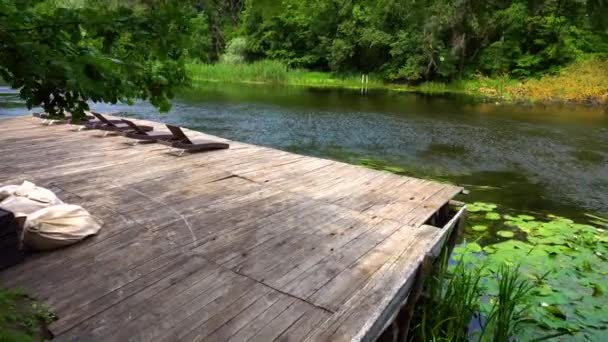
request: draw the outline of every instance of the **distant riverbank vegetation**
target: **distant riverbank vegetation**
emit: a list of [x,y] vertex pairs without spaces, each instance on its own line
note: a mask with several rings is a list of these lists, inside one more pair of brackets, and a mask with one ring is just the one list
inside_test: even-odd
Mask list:
[[[449,82],[427,82],[416,85],[399,84],[385,82],[377,74],[367,75],[367,89],[387,89],[397,91],[432,93],[458,93],[491,98],[502,101],[564,102],[608,106],[608,59],[594,58],[587,58],[572,63],[553,73],[549,73],[539,77],[519,79],[506,76],[494,77],[479,75]],[[290,68],[281,61],[261,60],[250,63],[231,64],[222,62],[213,64],[191,63],[187,64],[188,74],[194,82],[255,83],[266,84],[281,84],[299,86],[348,88],[358,89],[363,86],[362,75],[332,73]]]
[[254,0],[232,0],[217,4],[210,2],[196,20],[198,48],[191,50],[190,76],[195,80],[231,82],[275,83],[314,86],[360,87],[362,75],[369,75],[369,87],[428,92],[460,92],[512,100],[560,101],[601,104],[608,104],[608,21],[608,3],[602,0],[482,1],[413,0],[355,1],[336,0],[282,1]]

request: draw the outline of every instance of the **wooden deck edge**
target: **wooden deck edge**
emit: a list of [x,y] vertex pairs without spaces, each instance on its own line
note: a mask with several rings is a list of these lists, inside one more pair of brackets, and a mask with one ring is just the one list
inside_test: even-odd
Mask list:
[[[427,265],[431,265],[445,248],[452,249],[456,238],[459,234],[465,222],[467,213],[467,208],[465,204],[443,228],[434,227],[443,231],[434,240],[428,244],[432,245],[430,251],[420,261],[415,277],[409,278],[398,291],[384,311],[376,320],[372,326],[366,333],[361,341],[376,341],[390,325],[397,323],[399,316],[403,311],[411,310],[415,307],[419,294],[416,294],[414,298],[410,296],[412,290],[422,286],[433,269]],[[409,326],[409,321],[404,323]]]

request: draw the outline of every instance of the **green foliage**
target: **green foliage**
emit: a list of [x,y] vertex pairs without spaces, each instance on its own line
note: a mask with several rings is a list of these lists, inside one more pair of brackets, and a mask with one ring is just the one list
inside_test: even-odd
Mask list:
[[[357,88],[361,87],[361,75],[334,75],[329,73],[310,71],[309,70],[288,68],[284,63],[277,61],[265,60],[261,60],[251,63],[239,63],[237,64],[221,62],[213,64],[205,64],[191,63],[187,65],[187,72],[195,83],[199,81],[204,82],[256,83],[263,83],[299,85],[321,87],[332,87]],[[370,76],[369,88],[380,88],[385,86],[377,77]]]
[[189,57],[203,63],[209,63],[212,59],[212,39],[206,13],[202,12],[190,20],[191,29],[190,40],[190,45],[188,49],[188,57]]
[[453,268],[448,266],[448,258],[444,252],[434,273],[427,281],[425,285],[426,294],[417,305],[422,309],[418,310],[417,324],[414,328],[413,335],[413,341],[466,341],[468,333],[466,328],[475,315],[479,310],[480,302],[479,298],[483,294],[480,282],[482,274],[480,268],[468,269],[461,259]]
[[[608,319],[605,308],[608,304],[605,285],[605,280],[608,275],[608,233],[605,229],[575,222],[566,218],[550,215],[543,219],[536,215],[497,212],[499,208],[491,203],[473,203],[469,221],[471,226],[465,233],[465,237],[484,241],[485,247],[475,242],[455,248],[454,257],[472,267],[483,267],[484,273],[480,282],[485,290],[484,294],[500,300],[502,287],[496,283],[495,276],[503,273],[504,264],[518,268],[523,278],[532,281],[534,285],[528,297],[525,284],[509,278],[510,287],[518,291],[509,291],[514,294],[521,293],[527,305],[511,307],[502,314],[492,310],[491,303],[481,305],[481,311],[487,319],[505,322],[505,316],[516,314],[517,318],[508,321],[520,323],[516,331],[508,332],[508,328],[491,325],[482,333],[489,339],[498,341],[507,336],[516,336],[524,341],[569,334],[575,339],[593,341],[603,335],[608,327]],[[598,223],[606,223],[605,218],[590,214],[590,219]],[[500,220],[490,220],[486,217],[491,212],[503,218]],[[479,230],[480,225],[488,228]]]
[[247,43],[246,39],[242,37],[236,37],[229,42],[227,46],[224,54],[222,55],[221,60],[223,63],[234,64],[243,63],[245,60],[245,58]]
[[129,6],[103,2],[87,2],[87,6],[68,7],[58,2],[49,3],[41,0],[21,1],[0,0],[0,15],[3,19],[0,24],[0,76],[14,88],[20,89],[20,96],[25,99],[28,107],[41,106],[50,114],[62,116],[67,110],[80,117],[88,108],[87,101],[115,103],[119,101],[129,102],[136,98],[147,99],[162,111],[169,109],[174,88],[187,80],[184,68],[184,53],[189,44],[188,36],[193,9],[187,2],[167,1],[156,1]]
[[345,72],[382,73],[384,80],[414,83],[432,80],[444,81],[479,73],[492,76],[510,74],[515,77],[528,76],[552,70],[557,66],[566,64],[587,53],[608,53],[608,36],[602,14],[608,10],[608,3],[604,0],[544,0],[531,2],[522,0],[501,1],[397,0],[372,1],[368,0],[284,0],[275,2],[255,0],[248,0],[245,5],[240,24],[241,34],[247,38],[247,52],[249,59],[268,59],[279,60],[290,66]]
[[[519,335],[523,324],[526,320],[531,301],[531,296],[534,284],[523,277],[518,266],[503,264],[495,271],[487,271],[484,265],[470,265],[471,254],[463,254],[450,265],[444,252],[434,273],[425,283],[425,294],[419,302],[416,319],[417,323],[413,330],[413,341],[491,341],[506,342]],[[481,253],[482,247],[475,243],[471,243],[465,246],[468,253]],[[480,331],[469,331],[467,328],[475,317],[480,318]],[[499,289],[495,292],[488,291],[488,286]]]
[[259,61],[249,64],[240,63],[238,64],[227,63],[205,64],[188,64],[188,72],[195,81],[200,80],[218,82],[250,82],[254,83],[258,82],[269,83],[283,83],[287,78],[287,67],[282,63],[274,61]]
[[519,266],[511,268],[502,263],[496,274],[499,289],[497,296],[492,299],[493,304],[487,316],[485,324],[480,335],[480,339],[485,339],[497,342],[509,342],[513,336],[517,336],[528,313],[532,291],[534,288],[534,284],[527,280],[522,278],[519,270]]
[[0,288],[0,341],[7,342],[17,342],[41,340],[47,337],[43,335],[43,328],[55,320],[56,316],[45,307],[28,298],[21,290],[5,290]]

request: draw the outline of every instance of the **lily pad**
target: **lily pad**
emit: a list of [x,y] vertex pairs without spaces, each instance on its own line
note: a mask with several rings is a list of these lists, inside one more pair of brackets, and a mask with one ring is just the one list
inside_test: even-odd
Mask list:
[[604,315],[608,302],[608,286],[605,281],[608,277],[608,230],[603,221],[590,217],[596,224],[577,223],[570,219],[549,214],[546,218],[537,218],[531,215],[512,213],[503,215],[499,209],[477,201],[471,206],[475,215],[471,215],[472,224],[469,229],[473,232],[497,231],[496,235],[504,241],[481,246],[476,243],[470,243],[453,251],[472,267],[484,267],[483,283],[485,290],[482,296],[486,298],[485,302],[495,301],[498,294],[496,272],[502,265],[519,266],[522,277],[536,284],[530,302],[531,306],[526,316],[531,328],[516,333],[516,338],[533,334],[540,333],[539,337],[566,331],[576,335],[576,339],[583,338],[582,331],[592,336],[603,336],[608,328],[608,316]]
[[474,225],[471,229],[474,231],[478,232],[482,232],[487,230],[488,228],[488,226],[484,225]]
[[549,286],[550,285],[544,284],[543,285],[537,288],[537,294],[541,296],[548,296],[552,294],[553,294],[553,289]]
[[473,242],[466,244],[465,249],[470,252],[477,253],[481,252],[482,250],[481,246],[477,243],[476,242]]
[[550,313],[554,316],[561,319],[566,319],[566,315],[565,314],[561,309],[554,305],[549,305],[545,303],[540,304]]
[[534,216],[526,215],[519,215],[515,216],[509,215],[504,215],[504,219],[510,221],[521,222],[530,221],[534,221],[536,218]]
[[497,213],[491,212],[490,212],[485,215],[485,217],[486,219],[496,221],[501,219],[501,215]]
[[511,238],[514,237],[514,233],[511,231],[507,231],[501,230],[503,231],[498,231],[496,234],[501,237],[507,238]]
[[475,202],[467,205],[467,210],[470,212],[490,212],[496,209],[497,205],[496,204],[481,202]]
[[593,286],[593,294],[591,294],[595,297],[603,296],[605,292],[605,291],[602,285],[598,283],[594,283],[590,284]]

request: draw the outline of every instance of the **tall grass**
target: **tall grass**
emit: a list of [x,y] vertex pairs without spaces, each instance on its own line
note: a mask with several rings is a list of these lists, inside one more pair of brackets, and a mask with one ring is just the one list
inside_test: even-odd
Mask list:
[[467,269],[464,262],[459,262],[453,269],[448,269],[448,258],[447,253],[443,253],[434,275],[429,278],[425,287],[426,293],[419,311],[418,324],[414,326],[413,336],[415,341],[467,341],[467,326],[479,309],[479,299],[482,292],[480,283],[482,275],[482,270],[478,268],[472,269]]
[[[428,279],[425,285],[425,294],[418,303],[416,322],[412,332],[412,341],[469,341],[473,340],[486,341],[507,342],[515,336],[525,319],[534,284],[521,277],[519,267],[509,267],[503,264],[497,273],[498,293],[496,297],[489,298],[483,285],[488,273],[483,267],[469,267],[461,258],[456,265],[449,266],[445,252],[437,265],[434,275]],[[486,320],[479,319],[480,331],[469,331],[468,327],[475,316],[484,316]],[[481,306],[482,300],[489,300],[493,303],[489,312],[481,312]]]
[[[311,71],[302,69],[289,68],[279,61],[267,60],[263,60],[250,63],[226,63],[222,62],[214,64],[203,64],[191,63],[186,66],[190,77],[195,81],[219,82],[232,83],[258,83],[281,84],[327,87],[361,88],[361,75],[336,75],[331,73]],[[370,74],[368,88],[379,88],[385,86],[381,79]]]
[[520,277],[519,267],[514,268],[510,268],[503,264],[498,270],[499,284],[499,291],[491,310],[487,316],[487,320],[480,335],[480,340],[489,340],[497,342],[509,342],[511,337],[518,331],[521,325],[525,320],[527,312],[529,308],[528,304],[534,285],[534,284]]
[[255,83],[285,83],[288,78],[288,70],[285,65],[277,61],[264,60],[248,64],[244,63],[227,63],[205,64],[199,64],[191,63],[187,65],[187,70],[191,78],[196,81],[208,81],[215,82],[238,83],[246,82]]

